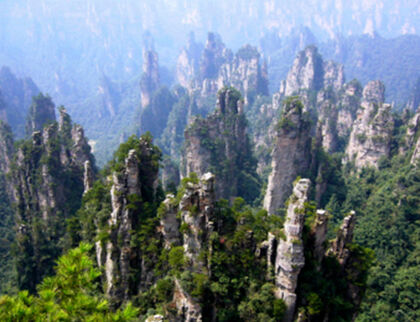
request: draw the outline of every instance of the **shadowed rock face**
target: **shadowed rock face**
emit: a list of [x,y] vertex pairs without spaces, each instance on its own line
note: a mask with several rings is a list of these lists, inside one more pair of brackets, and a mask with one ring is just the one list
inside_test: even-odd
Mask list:
[[40,94],[33,98],[32,105],[30,106],[28,120],[26,126],[26,131],[27,135],[31,135],[34,131],[41,131],[46,124],[50,123],[55,122],[56,118],[55,111],[55,106],[50,97]]
[[341,226],[337,233],[337,236],[333,243],[331,248],[329,252],[335,255],[339,262],[341,266],[345,266],[348,260],[350,255],[350,251],[347,247],[353,242],[353,234],[355,226],[356,220],[356,216],[354,211],[351,211],[350,214],[345,217]]
[[256,163],[252,156],[252,151],[246,131],[246,121],[243,111],[241,97],[240,93],[236,90],[231,88],[225,88],[219,92],[218,97],[216,111],[205,119],[198,118],[189,126],[185,132],[185,152],[183,158],[184,171],[183,176],[189,176],[193,172],[200,176],[209,171],[214,171],[217,178],[215,185],[216,194],[216,198],[222,198],[229,199],[233,197],[239,196],[252,201],[256,196],[259,187],[252,188],[252,181],[248,184],[246,180],[251,177],[256,178]]
[[267,191],[264,200],[264,207],[270,214],[274,214],[278,209],[282,207],[292,190],[292,184],[298,175],[301,175],[309,169],[311,157],[310,149],[311,147],[310,124],[303,112],[303,107],[298,99],[292,99],[287,102],[284,108],[284,113],[278,126],[277,135],[272,156],[272,171],[269,177],[268,182]]

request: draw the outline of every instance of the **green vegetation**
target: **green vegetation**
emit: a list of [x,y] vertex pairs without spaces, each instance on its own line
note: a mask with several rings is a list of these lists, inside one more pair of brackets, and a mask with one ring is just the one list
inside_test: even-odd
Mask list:
[[65,255],[61,256],[55,269],[55,275],[44,279],[38,287],[38,295],[34,296],[30,295],[27,291],[22,291],[17,295],[0,297],[0,319],[3,321],[132,321],[137,317],[138,311],[129,302],[123,310],[111,311],[109,303],[98,291],[97,281],[101,273],[94,265],[89,255],[92,246],[82,242],[79,247],[71,250]]
[[13,293],[16,289],[16,272],[13,261],[12,253],[11,251],[15,236],[13,228],[13,213],[10,201],[6,191],[6,182],[4,174],[0,172],[0,295]]
[[409,159],[397,155],[379,171],[371,169],[366,169],[362,171],[359,177],[349,177],[346,181],[347,188],[346,199],[343,203],[343,211],[347,211],[351,208],[356,210],[358,217],[358,221],[355,232],[355,238],[358,243],[375,251],[376,259],[367,280],[368,286],[365,299],[362,303],[361,311],[358,321],[377,320],[397,321],[402,320],[419,320],[420,289],[416,286],[420,281],[419,251],[420,215],[419,211],[420,203],[419,195],[420,189],[420,170],[407,164]]
[[[209,115],[206,119],[200,118],[196,118],[192,124],[186,129],[186,138],[189,139],[195,137],[199,139],[201,148],[205,151],[209,158],[209,171],[216,175],[220,184],[216,183],[220,189],[220,194],[223,198],[242,197],[249,202],[253,201],[259,196],[261,184],[260,180],[256,172],[257,162],[253,154],[251,143],[249,137],[246,132],[247,122],[245,115],[237,112],[238,106],[238,101],[242,99],[240,92],[230,87],[226,87],[219,92],[219,100],[221,103],[221,110]],[[229,92],[229,100],[225,106],[225,97]],[[191,144],[187,140],[186,145]]]

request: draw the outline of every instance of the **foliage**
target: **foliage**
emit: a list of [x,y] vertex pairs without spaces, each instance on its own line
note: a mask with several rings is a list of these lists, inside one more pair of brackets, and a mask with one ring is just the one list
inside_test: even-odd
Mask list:
[[135,319],[139,313],[131,304],[127,304],[123,310],[119,310],[115,312],[111,312],[108,301],[98,293],[96,281],[100,275],[100,271],[93,266],[93,263],[89,256],[89,251],[93,248],[89,244],[81,243],[79,247],[71,250],[67,254],[60,257],[56,269],[56,275],[45,278],[38,288],[38,296],[29,295],[28,291],[23,291],[15,296],[4,296],[0,298],[0,319],[4,321],[54,321],[58,320],[63,321],[99,321],[130,321]]
[[[196,118],[186,130],[186,147],[191,143],[191,138],[195,137],[199,139],[200,143],[200,147],[204,150],[209,161],[209,166],[207,170],[215,174],[220,184],[216,183],[223,198],[227,198],[239,196],[251,202],[259,196],[261,185],[259,178],[256,172],[257,162],[253,154],[251,143],[249,137],[246,132],[247,122],[244,114],[235,112],[237,108],[236,104],[241,98],[240,92],[233,88],[229,87],[225,87],[219,93],[219,100],[222,101],[221,106],[221,110],[209,115],[206,119],[200,118]],[[224,106],[225,96],[229,90],[229,97],[228,106]]]
[[411,287],[418,282],[420,268],[418,260],[418,242],[420,218],[419,210],[420,202],[419,196],[420,188],[420,170],[409,165],[409,157],[396,155],[391,159],[380,164],[380,170],[369,168],[362,169],[357,177],[344,174],[346,190],[345,199],[332,201],[332,197],[329,204],[341,212],[340,216],[352,209],[356,211],[357,221],[354,238],[362,246],[373,249],[376,255],[376,259],[367,278],[367,287],[366,294],[361,306],[361,311],[357,319],[358,321],[379,320],[395,321],[402,320],[418,320],[420,292],[418,288]]
[[0,295],[13,293],[16,289],[16,271],[15,271],[11,249],[15,238],[13,227],[13,214],[10,201],[6,191],[6,182],[4,174],[0,173]]

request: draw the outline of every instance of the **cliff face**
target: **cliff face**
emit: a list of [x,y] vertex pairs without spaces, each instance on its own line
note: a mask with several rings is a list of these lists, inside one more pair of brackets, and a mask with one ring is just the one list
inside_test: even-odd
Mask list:
[[324,62],[318,52],[316,47],[312,46],[308,46],[305,50],[300,52],[295,59],[292,67],[287,76],[287,79],[281,84],[280,93],[284,96],[290,96],[298,93],[302,90],[317,91],[323,88],[331,87],[335,89],[341,88],[344,83],[344,70],[342,65],[338,65],[330,61]]
[[[70,117],[61,109],[60,126],[54,121],[40,131],[36,131],[32,134],[32,138],[24,142],[17,150],[12,178],[14,185],[14,198],[16,202],[16,215],[17,233],[16,238],[19,251],[17,261],[18,283],[21,288],[34,291],[36,285],[44,275],[51,274],[53,265],[62,248],[61,241],[65,232],[66,219],[74,215],[80,204],[81,197],[84,190],[83,175],[84,162],[88,160],[93,161],[93,157],[90,153],[90,149],[83,134],[83,130],[78,126],[72,126]],[[50,111],[51,104],[37,105],[34,110],[44,107]],[[39,111],[38,115],[49,115]],[[49,98],[44,98],[49,103],[51,102]],[[31,124],[39,124],[38,121]]]
[[32,101],[32,97],[38,95],[40,91],[35,84],[30,78],[18,79],[11,71],[8,67],[2,67],[0,70],[0,100],[3,101],[3,108],[1,108],[1,101],[0,104],[0,120],[7,122],[11,127],[14,133],[18,138],[22,138],[25,133],[25,121]]
[[269,177],[267,189],[264,201],[264,207],[270,214],[274,214],[278,209],[282,207],[292,190],[292,183],[298,175],[302,175],[309,170],[311,159],[311,150],[310,124],[306,114],[303,111],[303,105],[297,98],[293,98],[286,101],[284,108],[283,115],[278,125],[277,135],[272,155],[272,171]]
[[264,95],[268,95],[268,82],[266,73],[260,62],[260,55],[257,49],[249,45],[245,45],[239,49],[231,63],[223,65],[220,69],[218,79],[219,89],[223,86],[232,86],[238,89],[244,96],[244,102],[247,106],[254,98],[253,96],[257,94]]
[[43,94],[39,94],[38,96],[34,97],[32,103],[30,107],[26,125],[26,134],[29,135],[36,131],[41,131],[46,124],[54,122],[56,118],[55,115],[55,106],[51,99],[48,95],[44,96]]
[[363,91],[363,98],[361,106],[357,114],[357,117],[353,125],[348,145],[346,149],[347,160],[354,161],[356,168],[360,168],[364,166],[372,166],[377,167],[379,159],[383,156],[389,156],[390,148],[390,142],[394,125],[394,121],[391,114],[391,105],[383,103],[384,97],[384,87],[382,83],[378,81],[374,81],[367,84]]
[[[275,297],[284,301],[286,308],[283,318],[284,322],[294,321],[327,320],[331,318],[329,305],[333,305],[329,298],[321,299],[322,303],[315,314],[309,304],[311,295],[310,290],[314,278],[327,282],[334,276],[335,281],[340,281],[347,288],[333,291],[333,297],[340,296],[343,300],[351,302],[355,307],[359,306],[363,288],[359,283],[361,275],[366,273],[366,269],[362,268],[361,261],[366,260],[359,256],[361,251],[353,241],[353,232],[355,225],[355,215],[354,211],[344,218],[343,223],[338,231],[335,239],[327,241],[329,213],[321,209],[316,210],[309,198],[311,183],[309,179],[301,179],[294,184],[293,191],[288,201],[283,228],[279,231],[268,232],[268,239],[261,244],[260,250],[265,249],[265,254],[267,259],[268,271],[273,273],[267,278],[273,278],[275,285]],[[315,288],[315,292],[320,291]]]
[[203,46],[195,41],[194,33],[190,33],[188,41],[186,47],[183,48],[180,55],[177,60],[176,73],[177,80],[180,85],[186,88],[190,88],[192,82],[197,74],[199,70],[200,56],[203,49]]
[[9,173],[11,167],[14,151],[14,146],[12,130],[10,126],[5,122],[0,120],[0,172],[3,174]]
[[143,51],[143,72],[142,77],[140,82],[141,102],[141,106],[144,108],[149,105],[153,94],[160,86],[159,70],[158,59],[158,54],[153,50]]
[[216,111],[205,119],[197,119],[185,130],[185,153],[183,158],[184,170],[184,176],[188,176],[193,172],[200,176],[209,171],[213,172],[217,175],[216,186],[216,197],[228,199],[235,196],[240,196],[252,201],[258,193],[258,185],[255,171],[256,165],[246,131],[246,120],[243,113],[240,93],[231,87],[219,91]]
[[318,113],[317,126],[319,133],[318,141],[322,143],[324,150],[331,153],[344,150],[346,141],[348,140],[353,123],[356,117],[357,110],[359,109],[362,95],[362,90],[360,85],[356,80],[343,85],[340,89],[335,90],[330,87],[320,90],[317,95],[316,106]]
[[144,137],[134,141],[132,147],[126,154],[119,168],[112,173],[110,196],[111,212],[104,218],[105,222],[101,226],[100,222],[96,221],[98,232],[101,236],[108,236],[96,243],[98,265],[105,270],[104,279],[106,293],[114,303],[120,303],[128,299],[130,295],[137,294],[141,288],[148,287],[152,281],[153,272],[149,266],[149,259],[144,255],[143,250],[147,245],[139,245],[137,241],[140,235],[139,229],[148,222],[148,214],[157,202],[158,174],[158,161],[160,157],[160,153],[152,143],[150,138]]
[[163,87],[158,90],[154,92],[150,99],[147,106],[143,110],[140,116],[140,127],[139,132],[142,134],[147,131],[151,132],[154,137],[158,138],[162,133],[167,125],[168,117],[172,109],[176,99],[170,91],[165,87]]
[[283,321],[292,321],[295,309],[297,296],[295,292],[297,285],[299,272],[305,264],[304,249],[302,235],[305,214],[304,205],[308,198],[308,191],[310,187],[310,181],[307,179],[301,179],[295,185],[288,205],[284,227],[285,240],[281,238],[278,242],[275,258],[275,264],[274,269],[276,290],[275,291],[276,297],[284,300],[287,307]]
[[411,96],[408,103],[408,108],[413,111],[417,110],[420,106],[420,77],[419,77],[412,92]]
[[244,96],[245,104],[251,103],[257,94],[268,95],[268,82],[267,73],[260,61],[260,55],[255,47],[248,45],[241,47],[235,55],[228,49],[224,45],[219,35],[209,32],[206,44],[202,52],[198,70],[197,67],[197,54],[200,49],[198,45],[193,42],[189,41],[188,45],[182,52],[178,60],[177,71],[178,82],[192,92],[198,93],[203,99],[214,95],[225,86],[232,86],[238,89]]
[[[211,259],[211,249],[208,249],[211,234],[214,230],[215,212],[215,179],[214,175],[210,173],[206,173],[200,179],[195,182],[186,182],[180,202],[177,205],[174,196],[169,195],[165,201],[165,211],[161,220],[162,230],[166,247],[170,248],[178,245],[182,245],[185,259],[185,265],[190,273],[211,275],[211,268],[200,254],[206,251],[210,252],[208,255]],[[173,301],[177,309],[177,316],[183,321],[202,321],[202,311],[199,302],[195,299],[185,290],[180,281],[176,277]],[[181,235],[179,231],[179,227],[183,227]],[[177,213],[180,213],[180,219],[177,219]]]

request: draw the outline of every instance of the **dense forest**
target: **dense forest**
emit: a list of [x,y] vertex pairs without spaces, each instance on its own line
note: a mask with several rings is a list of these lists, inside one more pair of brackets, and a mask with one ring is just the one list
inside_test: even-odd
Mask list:
[[[234,27],[222,19],[232,10],[226,8],[212,23],[206,20],[187,36],[184,24],[169,37],[165,28],[177,25],[173,16],[156,28],[152,21],[160,21],[150,3],[145,1],[142,27],[136,31],[138,7],[124,1],[115,6],[128,22],[115,27],[116,17],[95,1],[81,2],[58,22],[52,13],[59,5],[47,7],[47,0],[35,8],[30,0],[22,12],[22,3],[0,5],[8,10],[7,27],[0,35],[7,45],[0,45],[0,62],[12,66],[0,68],[0,320],[9,321],[286,321],[420,321],[420,97],[419,36],[411,34],[419,22],[386,0],[381,7],[351,8],[355,22],[343,10],[348,7],[323,0],[325,12],[336,12],[340,18],[329,26],[314,20],[307,27],[264,25],[248,30],[257,13],[273,23],[278,4],[265,1],[237,11],[244,21]],[[23,35],[27,47],[11,46],[12,16],[36,23],[32,29],[22,22],[16,32]],[[372,21],[361,24],[361,17],[375,8],[375,27],[390,38],[383,38],[375,32]],[[69,21],[75,17],[84,21],[76,29],[85,33],[75,40]],[[184,12],[187,2],[170,6],[170,13]],[[404,33],[389,33],[391,23],[381,16],[390,18]],[[296,19],[308,16],[315,8],[298,5],[303,9]],[[247,35],[231,40],[239,27]],[[33,62],[28,60],[25,51],[33,48]],[[397,11],[406,16],[405,25],[395,15]],[[220,33],[206,31],[215,22]],[[339,25],[343,33],[327,37]],[[39,63],[47,61],[49,67],[41,71]],[[189,24],[197,24],[191,12]],[[199,0],[196,8],[208,7]],[[119,48],[109,45],[121,40]],[[48,29],[40,22],[51,21]],[[110,19],[110,24],[101,24],[102,19]],[[172,41],[183,47],[175,50]],[[234,28],[223,33],[223,26]],[[69,43],[62,40],[71,33]],[[131,7],[133,15],[124,14]]]

